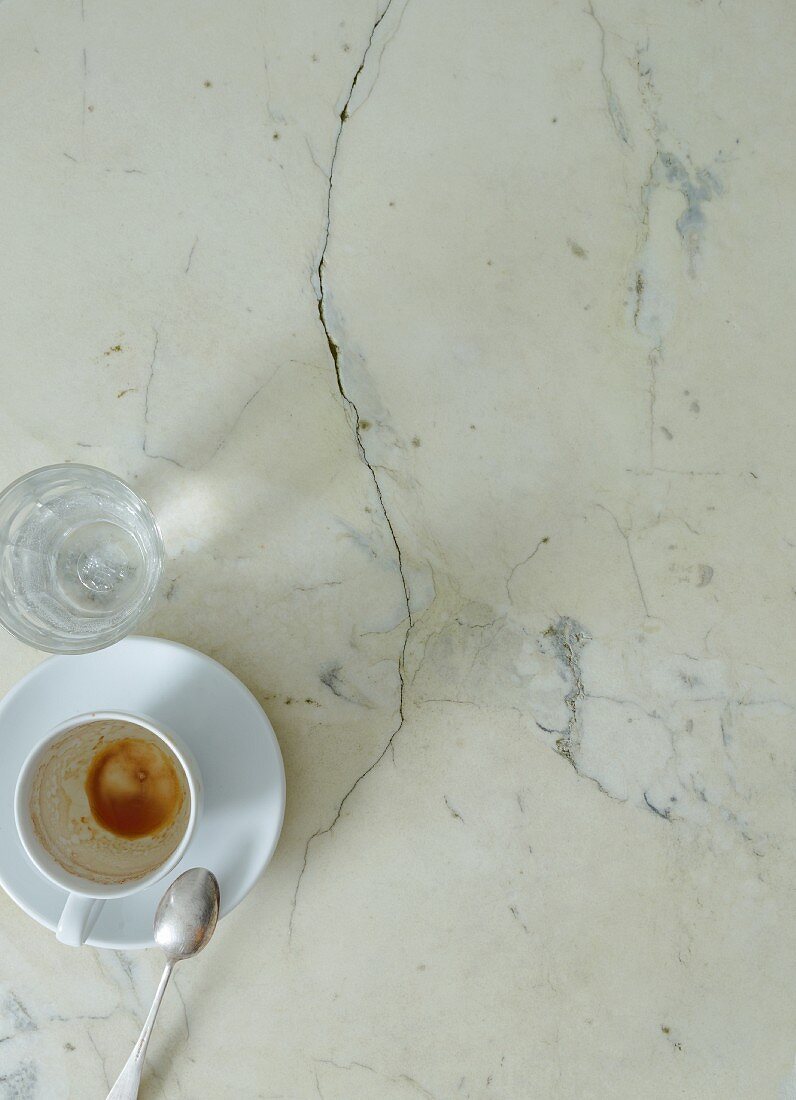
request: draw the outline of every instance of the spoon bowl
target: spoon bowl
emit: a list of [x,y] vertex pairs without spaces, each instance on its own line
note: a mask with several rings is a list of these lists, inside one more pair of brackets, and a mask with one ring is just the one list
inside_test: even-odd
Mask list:
[[137,1100],[147,1046],[164,992],[176,964],[199,953],[207,945],[215,930],[219,916],[220,896],[218,881],[210,871],[202,868],[193,868],[183,873],[169,886],[158,905],[154,920],[154,934],[156,942],[166,956],[166,966],[148,1016],[140,1036],[125,1066],[108,1095],[107,1100]]
[[168,888],[158,905],[154,920],[154,936],[156,942],[168,959],[175,962],[189,958],[197,954],[207,945],[215,930],[219,915],[220,897],[218,882],[211,872],[203,868],[193,868],[180,875]]

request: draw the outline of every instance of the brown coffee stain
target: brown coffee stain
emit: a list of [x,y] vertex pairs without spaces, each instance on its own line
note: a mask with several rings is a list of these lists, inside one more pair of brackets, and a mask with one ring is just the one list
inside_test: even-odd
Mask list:
[[115,835],[129,839],[151,836],[172,824],[182,805],[183,796],[177,771],[169,755],[155,743],[136,738],[124,738],[99,747],[93,758],[86,777],[85,788],[91,812],[98,824]]

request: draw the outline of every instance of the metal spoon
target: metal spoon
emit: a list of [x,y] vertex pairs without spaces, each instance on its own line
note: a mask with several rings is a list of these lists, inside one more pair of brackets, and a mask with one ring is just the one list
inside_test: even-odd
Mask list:
[[220,898],[218,882],[211,872],[202,868],[195,868],[185,872],[174,881],[163,896],[157,908],[154,921],[154,938],[166,956],[167,962],[150,1011],[139,1038],[125,1066],[108,1095],[107,1100],[137,1100],[147,1047],[164,992],[176,963],[195,955],[204,948],[212,936],[218,920]]

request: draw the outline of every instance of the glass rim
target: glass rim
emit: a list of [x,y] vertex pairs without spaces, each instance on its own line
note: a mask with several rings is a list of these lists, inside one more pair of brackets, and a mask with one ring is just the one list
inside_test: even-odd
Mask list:
[[111,477],[122,484],[136,496],[142,503],[146,503],[129,483],[117,474],[105,468],[86,463],[73,463],[67,462],[49,464],[29,470],[4,486],[0,493],[0,503],[13,490],[22,483],[40,474],[57,470],[87,470],[100,473]]

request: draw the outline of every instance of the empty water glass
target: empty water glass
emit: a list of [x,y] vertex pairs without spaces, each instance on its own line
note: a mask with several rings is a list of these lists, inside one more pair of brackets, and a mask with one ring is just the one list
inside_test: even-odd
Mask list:
[[129,634],[154,599],[163,564],[163,541],[152,511],[123,480],[102,469],[77,464],[47,466],[24,475],[0,493],[0,621],[15,637],[37,648],[56,653],[82,653],[101,649]]

